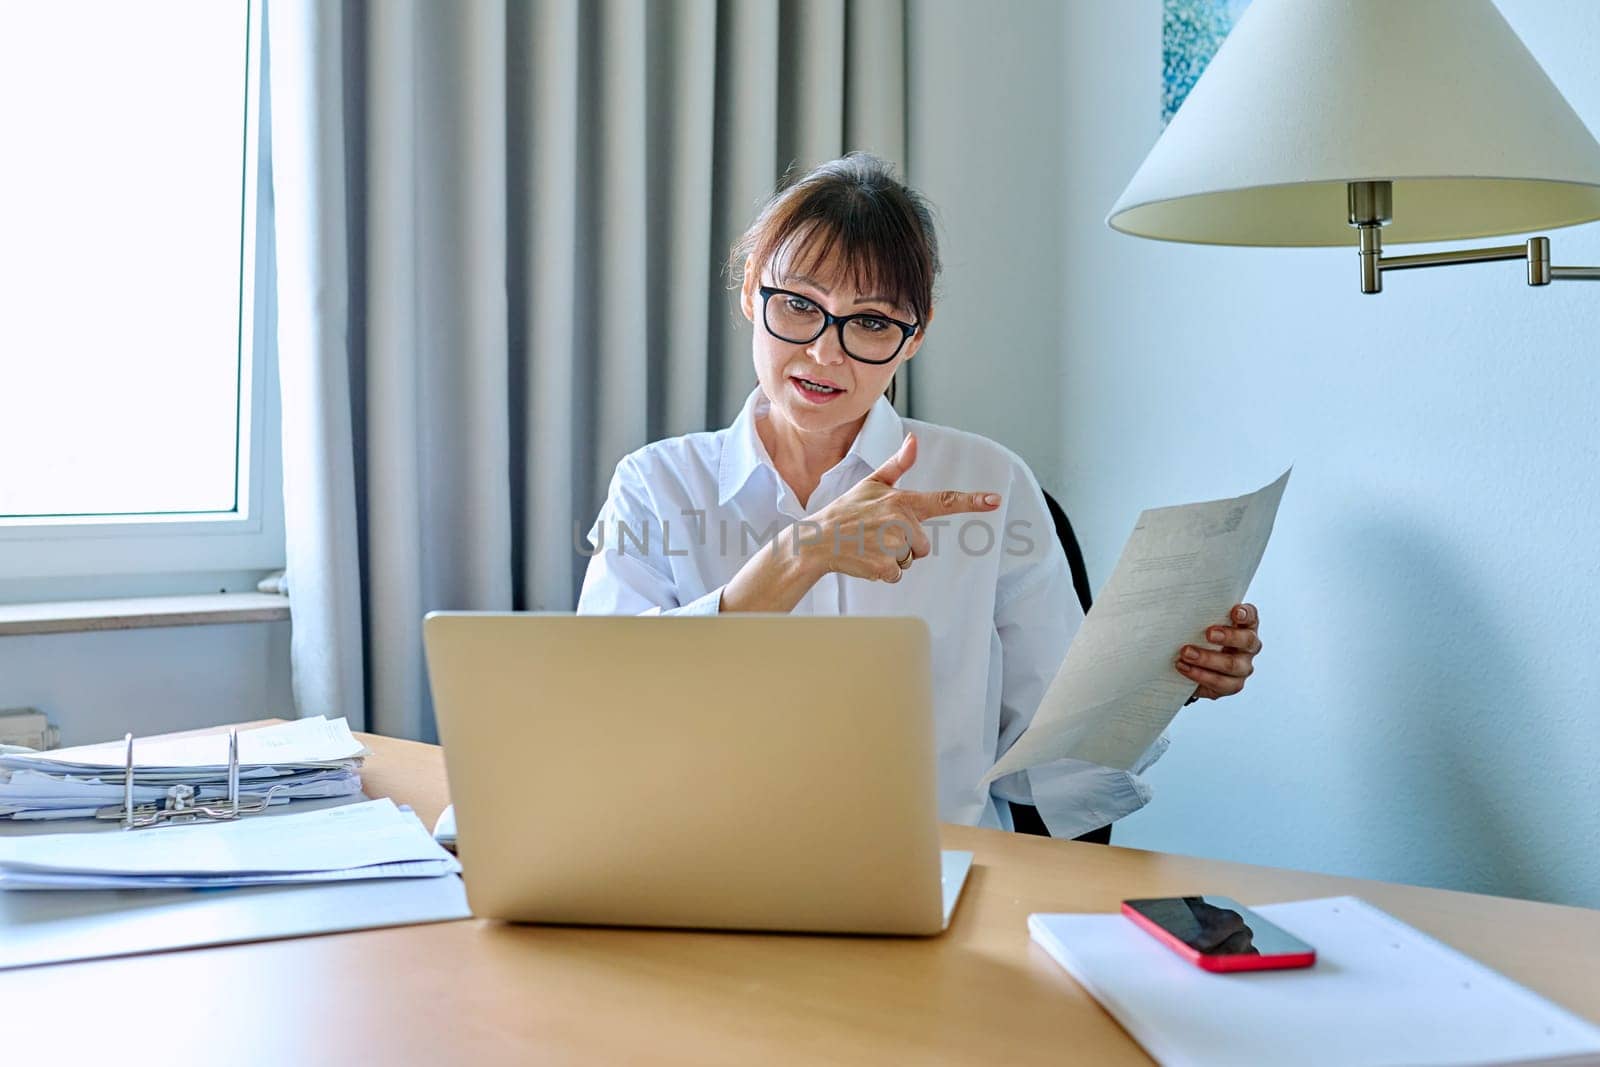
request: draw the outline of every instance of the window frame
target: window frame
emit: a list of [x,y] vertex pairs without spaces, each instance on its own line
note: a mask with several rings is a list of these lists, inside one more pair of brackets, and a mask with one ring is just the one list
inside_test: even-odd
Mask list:
[[0,518],[0,603],[250,590],[263,575],[284,568],[285,556],[279,402],[277,383],[276,307],[270,145],[263,121],[270,103],[264,100],[261,2],[247,0],[244,154],[241,209],[240,312],[234,509],[220,512]]

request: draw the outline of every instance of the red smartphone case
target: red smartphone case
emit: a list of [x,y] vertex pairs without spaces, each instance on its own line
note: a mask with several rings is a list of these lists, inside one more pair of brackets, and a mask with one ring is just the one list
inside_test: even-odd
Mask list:
[[1218,956],[1202,954],[1135,909],[1124,903],[1121,910],[1132,921],[1180,956],[1204,970],[1219,973],[1308,967],[1315,963],[1315,950],[1274,955],[1238,955]]

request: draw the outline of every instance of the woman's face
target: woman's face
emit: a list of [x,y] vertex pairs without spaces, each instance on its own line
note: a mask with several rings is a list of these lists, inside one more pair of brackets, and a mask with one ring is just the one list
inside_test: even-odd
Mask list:
[[[872,312],[909,323],[916,319],[911,309],[886,294],[856,291],[853,272],[845,269],[835,251],[804,274],[789,269],[790,254],[782,249],[763,270],[747,259],[741,301],[744,314],[754,323],[753,360],[760,386],[770,402],[773,414],[803,433],[826,433],[858,424],[886,389],[897,367],[916,353],[926,332],[922,328],[910,337],[892,361],[876,365],[853,360],[842,348],[838,328],[831,325],[809,344],[791,343],[775,336],[765,327],[760,286],[774,286],[797,294],[835,316]],[[773,303],[786,299],[775,294]]]

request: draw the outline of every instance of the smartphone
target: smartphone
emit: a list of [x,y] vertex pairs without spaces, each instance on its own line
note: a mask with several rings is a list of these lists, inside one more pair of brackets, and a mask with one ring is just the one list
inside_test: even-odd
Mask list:
[[1194,896],[1128,900],[1122,902],[1122,912],[1132,921],[1188,961],[1207,971],[1228,972],[1309,967],[1316,961],[1313,947],[1226,896]]

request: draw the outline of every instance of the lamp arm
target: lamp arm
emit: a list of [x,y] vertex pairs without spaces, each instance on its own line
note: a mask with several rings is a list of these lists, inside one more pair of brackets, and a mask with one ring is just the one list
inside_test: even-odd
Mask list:
[[1386,271],[1487,262],[1527,260],[1527,279],[1529,286],[1544,286],[1555,280],[1600,281],[1600,266],[1551,266],[1549,238],[1542,236],[1530,237],[1525,243],[1481,248],[1397,256],[1382,255],[1381,228],[1391,220],[1392,183],[1387,182],[1348,183],[1350,225],[1358,230],[1361,265],[1361,292],[1370,294],[1382,291],[1381,275]]
[[[1528,258],[1531,264],[1536,262],[1536,254],[1531,247],[1535,241],[1545,241],[1544,262],[1548,265],[1548,238],[1532,238],[1526,245],[1520,244],[1399,256],[1380,256],[1379,267],[1384,271],[1470,263],[1518,260]],[[1542,284],[1535,281],[1530,279],[1530,284]]]

